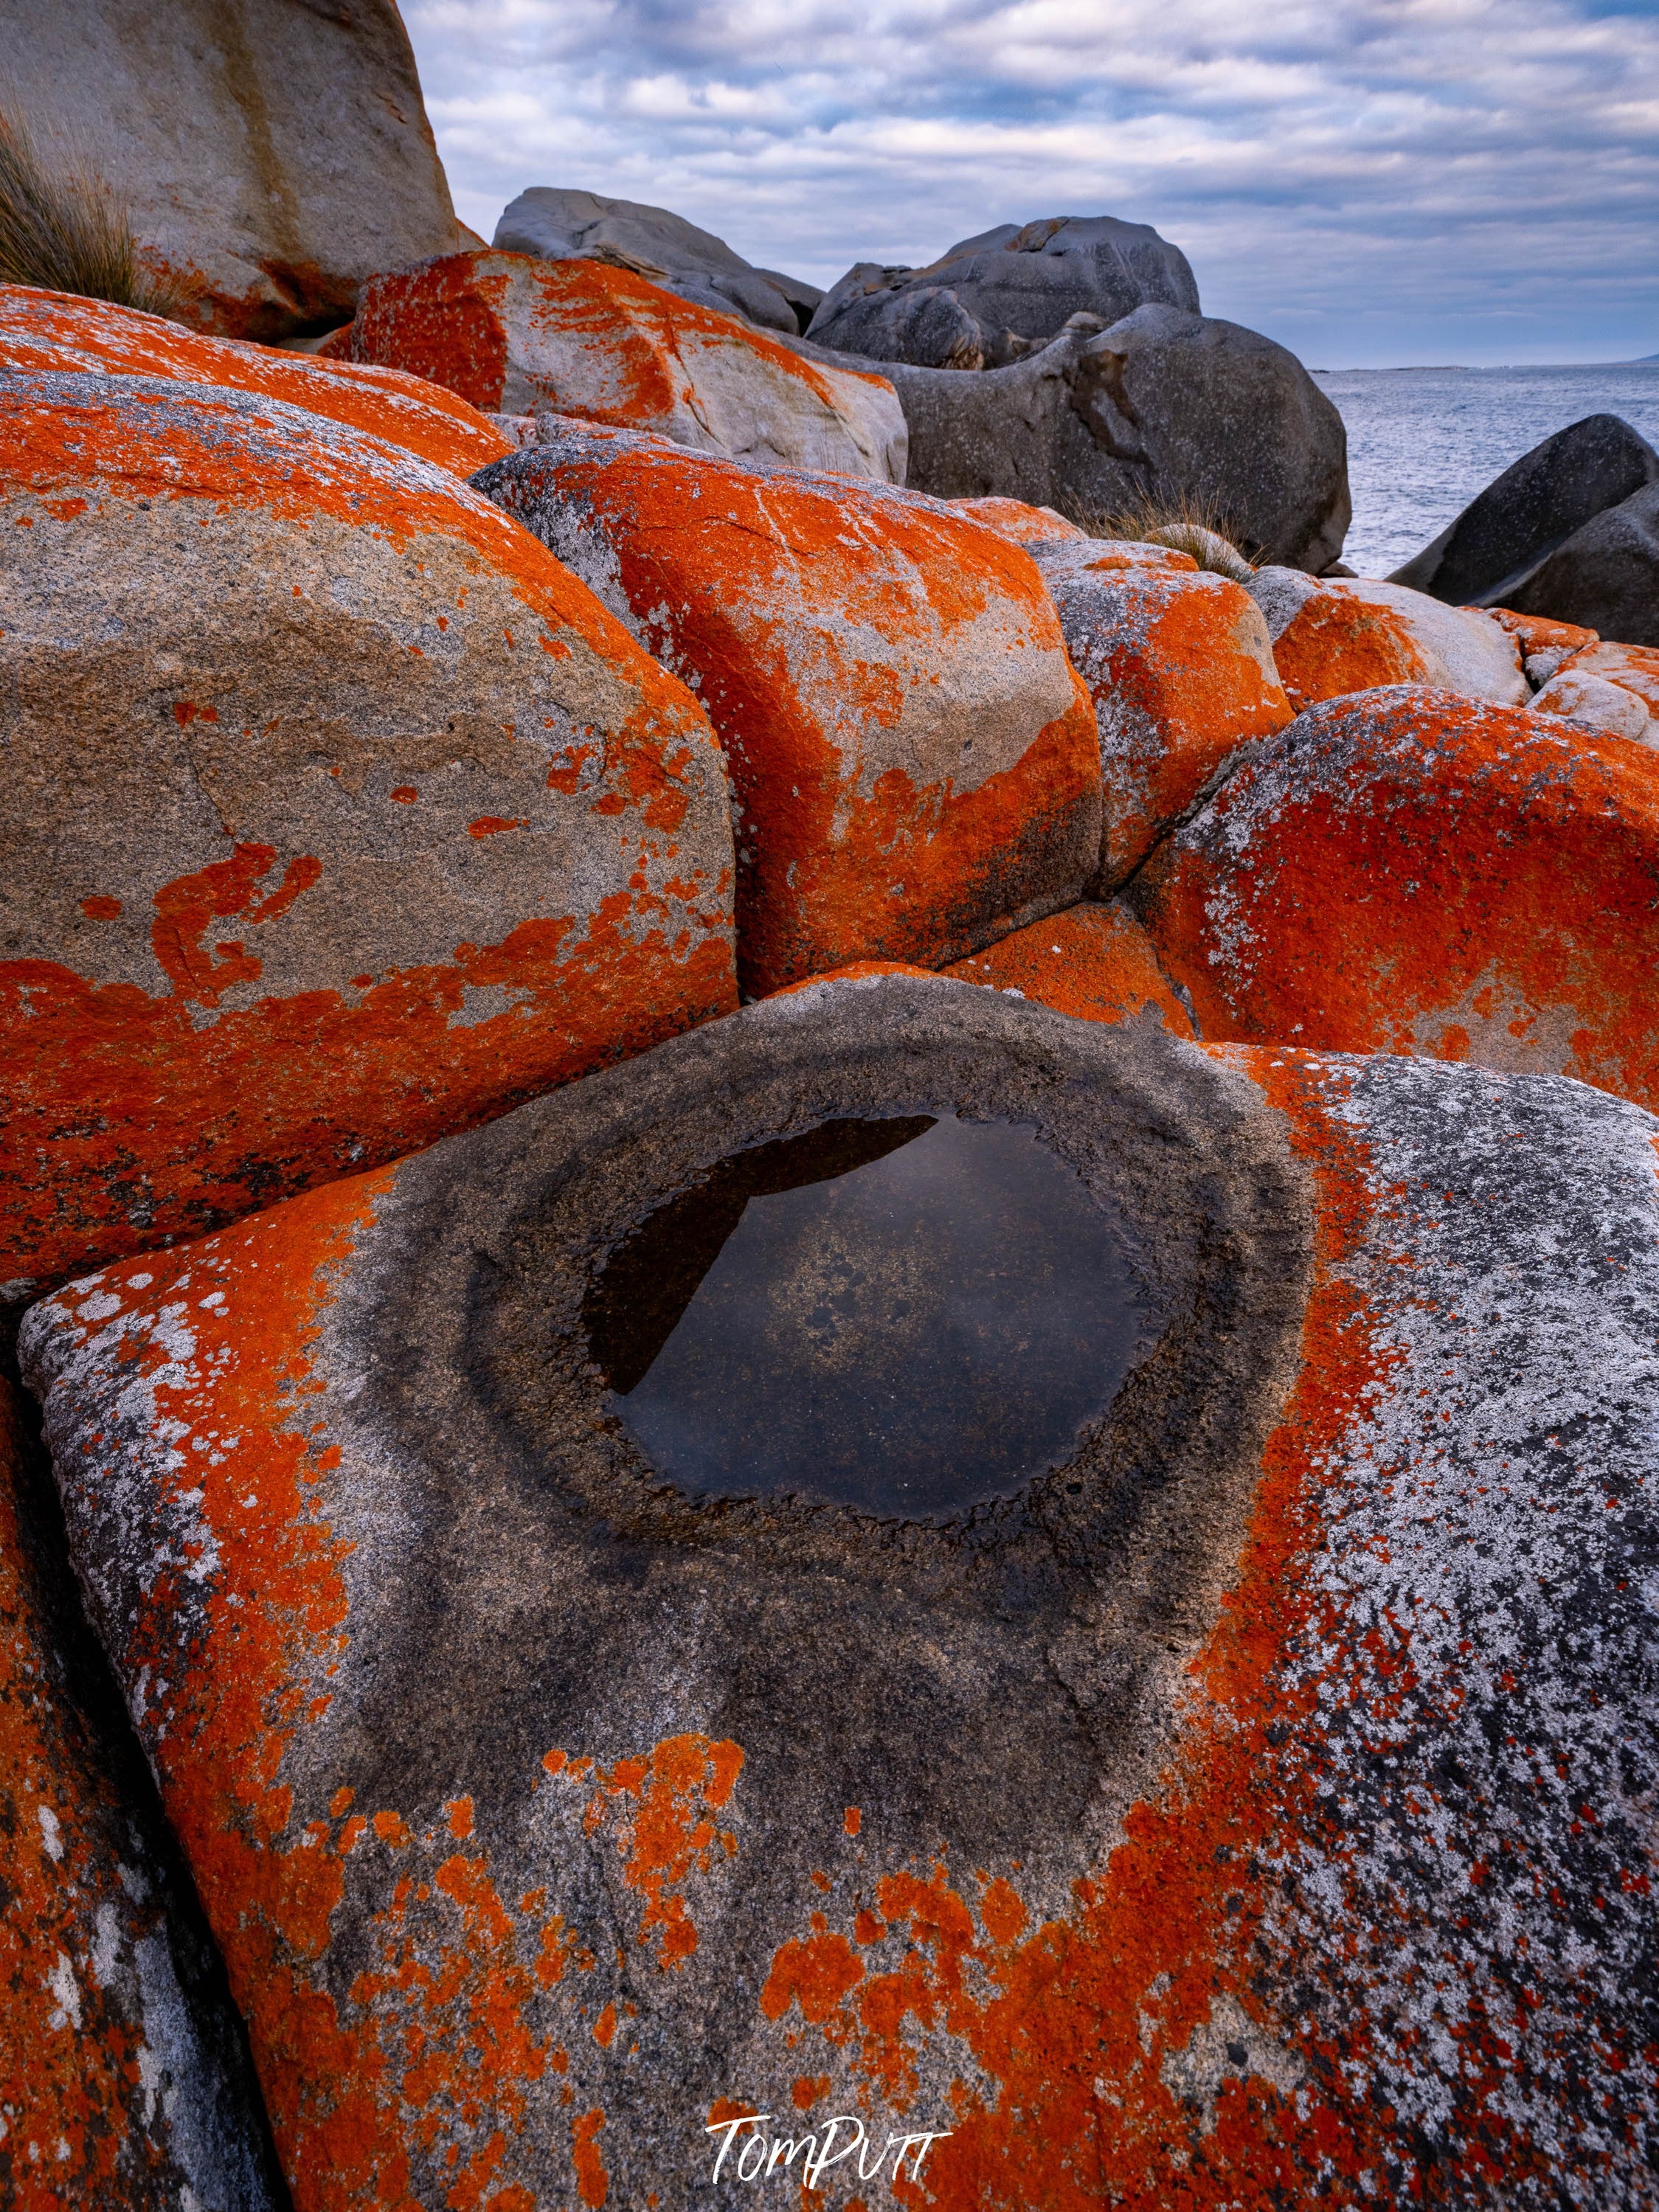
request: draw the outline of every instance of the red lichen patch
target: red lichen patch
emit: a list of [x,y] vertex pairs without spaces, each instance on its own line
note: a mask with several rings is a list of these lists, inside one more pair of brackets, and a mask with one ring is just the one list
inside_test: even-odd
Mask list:
[[1546,651],[1563,651],[1570,653],[1596,642],[1600,633],[1585,627],[1499,607],[1482,610],[1468,609],[1470,612],[1484,612],[1516,638],[1524,658]]
[[608,2193],[608,2176],[597,2140],[606,2119],[603,2110],[594,2109],[578,2118],[573,2126],[572,2158],[578,2181],[578,2192],[584,2205],[596,2209],[605,2206]]
[[[1322,1188],[1318,1279],[1306,1314],[1302,1376],[1265,1455],[1263,1479],[1236,1584],[1210,1640],[1192,1664],[1180,1745],[1158,1790],[1131,1809],[1120,1844],[1078,1890],[1069,1915],[1032,1928],[1013,1878],[997,1877],[973,1900],[941,1862],[926,1874],[895,1870],[877,1885],[882,1915],[860,1942],[896,1932],[908,1941],[896,1969],[872,1973],[822,1914],[777,1950],[759,2007],[773,2021],[796,2006],[805,2028],[852,2067],[871,2100],[902,2112],[911,2106],[923,2057],[957,2075],[950,2136],[932,2150],[921,2184],[896,2191],[903,2202],[1005,2212],[1090,2212],[1104,2202],[1146,2212],[1273,2212],[1287,2202],[1365,2203],[1389,2125],[1308,2049],[1282,2051],[1252,1992],[1277,1893],[1270,1849],[1308,1813],[1312,1785],[1276,1748],[1318,1709],[1316,1689],[1284,1682],[1279,1663],[1316,1626],[1320,1607],[1296,1570],[1317,1533],[1323,1467],[1377,1372],[1364,1310],[1340,1271],[1370,1209],[1364,1150],[1330,1113],[1342,1091],[1294,1054],[1238,1056],[1291,1118],[1293,1139]],[[1187,2057],[1217,2018],[1243,2024],[1252,2047],[1224,2063],[1204,2110],[1186,2091]]]
[[1279,678],[1297,713],[1315,702],[1364,690],[1430,680],[1431,666],[1407,620],[1397,610],[1326,588],[1311,595],[1300,612],[1273,641],[1273,655]]
[[1200,1033],[1210,1039],[1287,1038],[1332,1049],[1398,1052],[1571,1075],[1650,1106],[1659,1103],[1659,1006],[1651,982],[1659,948],[1659,763],[1641,748],[1584,738],[1540,716],[1413,691],[1326,706],[1235,775],[1202,812],[1153,856],[1138,882],[1136,902],[1165,969],[1187,985]]
[[[659,431],[686,445],[745,451],[751,438],[772,446],[771,457],[836,465],[830,446],[820,455],[795,448],[777,425],[788,417],[806,438],[830,437],[843,465],[856,473],[895,474],[888,447],[900,418],[891,388],[879,375],[828,368],[793,353],[745,322],[688,303],[627,270],[586,260],[551,261],[487,250],[444,258],[404,273],[377,277],[364,288],[348,343],[351,361],[392,364],[447,386],[479,409],[521,416],[553,411],[621,427]],[[744,392],[734,412],[728,386]]]
[[1214,574],[1186,573],[1125,559],[1118,549],[1087,543],[1045,553],[1042,563],[1073,664],[1090,689],[1099,727],[1103,806],[1099,883],[1106,890],[1123,879],[1168,826],[1190,806],[1206,781],[1235,747],[1287,725],[1293,712],[1279,678],[1263,615],[1240,585]]
[[161,1915],[128,1834],[119,1794],[66,1688],[64,1669],[19,1514],[26,1440],[21,1404],[14,1386],[0,1375],[0,2196],[15,2212],[55,2212],[70,2202],[135,2203],[147,2187],[161,2195],[177,2184],[167,2150],[168,2124],[141,2079],[149,2055],[143,2007],[132,2002],[131,1944],[156,1934]]
[[623,1857],[624,1883],[645,1901],[636,1940],[653,1949],[662,1968],[678,1969],[696,1951],[699,1936],[681,1889],[690,1876],[736,1853],[736,1838],[708,1816],[727,1806],[744,1758],[737,1743],[689,1735],[664,1741],[647,1755],[621,1759],[608,1768],[592,1769],[589,1760],[570,1761],[561,1753],[549,1753],[542,1762],[549,1773],[586,1790],[590,1769],[595,1784],[583,1817],[587,1833],[611,1832]]
[[489,475],[489,492],[627,613],[645,647],[696,689],[726,751],[736,801],[739,971],[752,994],[854,961],[881,958],[938,965],[1074,896],[1088,877],[1097,838],[1099,766],[1092,709],[1066,658],[1058,621],[1029,555],[943,506],[883,488],[780,471],[763,477],[659,441],[569,426]]
[[[416,2169],[445,2172],[451,2206],[531,2202],[507,2186],[532,2089],[559,2062],[535,2011],[550,1979],[534,1961],[563,1948],[561,1921],[534,1895],[514,1909],[498,1893],[467,1796],[418,1828],[392,1807],[355,1814],[349,1784],[331,1792],[327,1820],[298,1820],[282,1767],[289,1746],[327,1720],[331,1681],[350,1638],[345,1545],[328,1521],[328,1477],[339,1453],[306,1418],[312,1355],[336,1277],[392,1182],[390,1170],[313,1193],[162,1261],[132,1261],[77,1285],[64,1324],[182,1442],[172,1495],[155,1503],[180,1528],[179,1546],[157,1570],[144,1618],[122,1623],[123,1659],[145,1670],[134,1717],[150,1745],[165,1802],[223,1951],[295,2203],[307,2212],[411,2204]],[[330,1974],[334,1920],[351,1898],[356,1974],[342,1994]]]
[[885,975],[931,977],[938,971],[905,962],[868,961],[854,962],[781,987],[767,996],[782,998],[812,988],[820,984],[872,980]]
[[963,981],[1011,991],[1077,1018],[1111,1023],[1128,1020],[1150,1006],[1171,1033],[1190,1038],[1192,1023],[1159,965],[1152,943],[1132,915],[1121,904],[1087,902],[1005,938],[985,951],[954,963],[942,972]]
[[[47,1283],[127,1250],[190,1235],[321,1180],[422,1146],[734,1005],[728,805],[714,737],[696,703],[546,550],[476,493],[405,452],[284,404],[179,383],[75,375],[15,379],[0,427],[0,470],[32,513],[78,483],[86,511],[33,533],[9,604],[39,603],[28,636],[19,612],[0,647],[14,672],[15,793],[43,782],[10,863],[21,922],[0,964],[0,1056],[7,1068],[0,1171],[0,1278]],[[223,664],[228,596],[253,578],[236,613],[235,668],[215,696],[204,667],[185,688],[148,658]],[[446,642],[418,660],[385,643],[398,594]],[[109,854],[105,818],[131,787],[148,806],[146,838]],[[364,789],[416,795],[406,770],[432,771],[430,805],[363,805]],[[330,604],[331,576],[362,592],[362,620]],[[562,717],[577,734],[571,775],[554,769]],[[63,914],[77,878],[97,884],[98,907]],[[490,858],[499,874],[471,874],[489,825]],[[443,799],[454,776],[470,776],[470,805]]]
[[1617,684],[1644,700],[1650,717],[1659,718],[1659,648],[1596,641],[1580,647],[1562,665],[1561,671],[1598,678]]
[[394,369],[368,368],[186,331],[174,322],[100,301],[19,286],[0,286],[0,366],[149,375],[243,390],[279,399],[371,434],[462,477],[511,451],[511,443],[477,410],[444,386]]
[[1024,545],[1086,538],[1087,532],[1054,509],[1000,495],[954,498],[950,503],[967,516],[994,530],[1014,544]]

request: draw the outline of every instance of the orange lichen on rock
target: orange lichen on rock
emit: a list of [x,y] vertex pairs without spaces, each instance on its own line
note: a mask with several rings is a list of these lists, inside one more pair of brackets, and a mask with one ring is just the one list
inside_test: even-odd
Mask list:
[[133,374],[233,387],[279,399],[370,434],[462,477],[513,450],[513,443],[478,411],[447,387],[400,371],[330,362],[249,342],[222,339],[186,331],[175,322],[106,301],[21,286],[0,285],[0,367]]
[[[465,485],[410,453],[280,401],[182,381],[0,372],[0,550],[8,589],[0,654],[12,715],[0,890],[0,1010],[7,1105],[0,1159],[0,1278],[14,1299],[113,1255],[194,1233],[286,1193],[415,1147],[735,1004],[727,783],[708,723],[696,703],[539,544]],[[483,840],[471,832],[486,817],[510,826]]]
[[481,410],[522,416],[550,411],[661,434],[683,445],[748,458],[902,482],[907,439],[896,396],[885,379],[806,359],[748,323],[683,301],[629,270],[588,260],[546,261],[525,255],[489,251],[451,256],[366,285],[343,353],[352,362],[390,364],[447,386]]
[[1484,612],[1515,638],[1524,659],[1546,652],[1559,652],[1569,654],[1597,641],[1600,633],[1583,626],[1501,607],[1467,610],[1470,612]]
[[1103,823],[1097,888],[1107,891],[1123,880],[1236,746],[1280,729],[1293,712],[1280,683],[1262,613],[1239,584],[1213,573],[1199,573],[1185,555],[1183,568],[1140,561],[1141,548],[1085,541],[1038,547],[1038,562],[1057,609],[1071,659],[1091,694],[1099,729],[1103,788]]
[[[164,1259],[133,1260],[77,1285],[64,1314],[81,1388],[100,1374],[182,1440],[175,1482],[148,1508],[158,1548],[144,1603],[100,1627],[142,1679],[133,1711],[228,1968],[294,2199],[301,2212],[349,2212],[349,2208],[533,2203],[553,2135],[567,2142],[561,2084],[569,2069],[567,1965],[583,1955],[541,1886],[502,1882],[492,1868],[514,1848],[477,1787],[451,1794],[419,1814],[376,1804],[362,1785],[364,1750],[332,1688],[353,1647],[352,1544],[335,1525],[340,1451],[318,1419],[313,1359],[356,1237],[392,1193],[394,1170],[330,1185]],[[735,1746],[678,1741],[612,1768],[599,1786],[625,1796],[629,1876],[670,1938],[690,1936],[674,1882],[720,1842],[695,1806],[724,1807],[743,1756]],[[125,1446],[112,1425],[106,1469],[117,1480]],[[336,1951],[348,1929],[349,1967]]]
[[[1589,1887],[1608,1892],[1635,1824],[1597,1847],[1583,1832],[1617,1820],[1625,1713],[1533,1779],[1555,1691],[1553,1650],[1517,1651],[1488,1580],[1495,1544],[1471,1560],[1471,1546],[1522,1512],[1572,1516],[1571,1542],[1607,1506],[1652,1527],[1634,1468],[1627,1504],[1565,1462],[1555,1504],[1532,1490],[1524,1449],[1568,1461],[1546,1417],[1499,1432],[1486,1425],[1515,1393],[1514,1352],[1456,1310],[1445,1261],[1491,1236],[1480,1215],[1501,1194],[1510,1160],[1549,1155],[1560,1131],[1505,1121],[1504,1097],[1456,1072],[1339,1061],[1267,1046],[1214,1053],[1267,1094],[1316,1193],[1316,1267],[1295,1382],[1267,1445],[1242,1553],[1215,1627],[1188,1669],[1167,1764],[1062,1910],[1033,1924],[1017,1875],[964,1878],[943,1857],[873,1878],[880,1913],[851,1936],[819,1910],[776,1948],[757,2010],[791,2033],[791,2064],[830,2066],[842,2107],[872,2112],[872,2139],[897,2124],[949,2130],[902,2203],[982,2211],[1273,2212],[1287,2204],[1522,2203],[1634,2203],[1651,2109],[1651,2050],[1623,2039],[1640,2008],[1607,1993],[1597,1942],[1629,1960],[1651,1936],[1642,1897],[1598,1900],[1596,1930],[1576,1946],[1566,1933],[1587,1893],[1558,1889],[1575,1851],[1597,1851]],[[1590,1183],[1607,1207],[1575,1223],[1572,1257],[1654,1242],[1654,1144],[1597,1103]],[[1479,1178],[1461,1223],[1435,1149],[1443,1106],[1460,1115],[1461,1174]],[[1532,1285],[1480,1289],[1524,1326]],[[1445,1318],[1426,1344],[1401,1333],[1428,1298]],[[1530,1591],[1544,1563],[1523,1540],[1516,1586]],[[1464,1705],[1477,1706],[1456,1747],[1481,1769],[1466,1776],[1449,1743]],[[1560,1252],[1554,1215],[1538,1219],[1539,1249]],[[1427,1388],[1459,1361],[1449,1401]],[[1608,1562],[1640,1536],[1607,1535]]]
[[109,1717],[94,1719],[76,1692],[66,1565],[51,1563],[32,1486],[51,1486],[15,1386],[0,1374],[0,2196],[12,2212],[56,2212],[70,2203],[119,2206],[215,2201],[238,2166],[250,2207],[264,2202],[255,2126],[242,2084],[226,2085],[223,2055],[191,1995],[181,1991],[168,1913],[171,1891],[131,1798],[131,1789],[149,1787],[135,1752],[112,1753]]
[[649,651],[697,692],[726,751],[735,798],[740,973],[754,994],[854,960],[946,962],[1077,897],[1093,870],[1099,838],[1099,766],[1093,716],[1037,570],[1026,552],[939,503],[892,489],[778,470],[760,473],[647,436],[545,422],[540,445],[493,467],[476,481],[603,597]]
[[1187,986],[1201,1035],[1212,1039],[1288,1039],[1335,1050],[1403,1053],[1571,1076],[1650,1106],[1659,1105],[1659,1005],[1651,983],[1659,943],[1659,763],[1641,748],[1585,738],[1550,719],[1406,687],[1313,709],[1240,767],[1206,806],[1150,859],[1131,896],[1167,970]]
[[1081,903],[1006,938],[986,951],[951,964],[942,972],[961,980],[1018,994],[1077,1018],[1113,1023],[1128,1020],[1151,1006],[1166,1028],[1183,1038],[1193,1036],[1192,1021],[1161,969],[1150,939],[1127,908],[1116,902]]
[[1615,684],[1642,701],[1651,720],[1659,719],[1659,647],[1625,645],[1598,640],[1577,647],[1561,665],[1559,674],[1570,672]]
[[1067,542],[1087,538],[1081,526],[1049,507],[1030,505],[1013,498],[1000,495],[961,496],[948,502],[964,514],[1005,536],[1013,543],[1028,546],[1035,544]]
[[[697,1950],[698,1936],[680,1888],[694,1869],[707,1872],[716,1852],[729,1857],[736,1850],[735,1838],[708,1816],[727,1806],[744,1758],[737,1743],[686,1734],[659,1743],[647,1756],[628,1758],[593,1771],[594,1789],[583,1820],[588,1835],[605,1828],[613,1832],[623,1862],[623,1882],[645,1900],[636,1941],[653,1950],[663,1968],[678,1968]],[[573,1778],[585,1789],[588,1762],[562,1762],[549,1771]]]
[[1481,611],[1455,608],[1398,584],[1360,579],[1312,578],[1297,570],[1271,567],[1259,570],[1249,586],[1267,619],[1278,673],[1295,710],[1351,693],[1407,683],[1424,684],[1503,704],[1525,704],[1528,695],[1517,642],[1509,630]]

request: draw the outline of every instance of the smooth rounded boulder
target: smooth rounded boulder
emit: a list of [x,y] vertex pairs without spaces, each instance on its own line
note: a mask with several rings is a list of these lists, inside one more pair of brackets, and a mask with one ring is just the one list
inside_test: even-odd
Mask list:
[[757,462],[778,463],[902,483],[907,468],[904,416],[884,378],[802,356],[744,322],[679,299],[629,270],[582,258],[546,263],[523,254],[490,252],[459,254],[368,285],[350,330],[331,342],[331,353],[352,361],[396,366],[447,386],[483,411],[519,416],[552,412],[662,434],[678,444]]
[[[1646,1966],[1655,1936],[1637,1768],[1659,1425],[1659,1122],[1579,1085],[1391,1059],[1194,1048],[1150,1024],[1103,1026],[945,980],[889,975],[808,983],[388,1170],[297,1199],[148,1268],[126,1261],[37,1308],[26,1329],[80,1573],[222,1943],[297,2207],[738,2203],[765,2175],[837,2202],[892,2191],[1005,2212],[1181,2202],[1640,2205],[1656,2118]],[[1089,1388],[1074,1433],[1033,1449],[1021,1375]],[[727,1387],[651,1401],[678,1333],[703,1328]],[[820,1443],[790,1474],[698,1460],[720,1437]],[[871,1384],[933,1375],[857,1449]],[[927,1502],[895,1498],[896,1462],[915,1440],[941,1443],[913,1470]]]
[[813,343],[870,357],[965,372],[1001,366],[1054,338],[1075,313],[1091,315],[1104,326],[1151,301],[1198,314],[1199,293],[1185,254],[1148,225],[1099,216],[1048,218],[1020,225],[1007,222],[955,245],[933,264],[916,269],[858,264],[824,295],[807,327]]
[[270,2151],[240,2026],[223,1991],[211,1945],[155,1802],[153,1785],[85,1625],[53,1522],[57,1505],[33,1414],[17,1384],[0,1372],[0,2187],[9,2212],[52,2212],[82,2203],[131,2212],[195,2204],[206,2212],[276,2212],[284,2195]]
[[1336,409],[1291,353],[1243,327],[1163,305],[1143,305],[1103,332],[1093,318],[1080,319],[1028,357],[977,375],[893,362],[885,367],[903,409],[909,440],[908,483],[943,497],[1006,496],[1114,526],[1150,507],[1207,514],[1251,559],[1322,571],[1339,556],[1351,514],[1345,429]]
[[0,286],[0,366],[70,372],[113,372],[222,386],[259,393],[349,424],[464,477],[515,447],[512,441],[476,409],[443,386],[397,370],[329,361],[187,331],[173,321],[106,301],[21,286]]
[[1659,757],[1621,739],[1595,740],[1545,713],[1487,707],[1444,692],[1398,686],[1325,702],[1244,754],[1213,797],[1152,854],[1127,893],[1170,974],[1188,988],[1199,1033],[1207,1040],[1279,1040],[1333,1050],[1415,1054],[1505,1069],[1564,1073],[1650,1106],[1659,1104],[1659,1006],[1651,983],[1659,949]]
[[447,472],[343,425],[247,392],[145,378],[0,372],[6,618],[0,654],[10,720],[9,772],[0,799],[0,1018],[6,1104],[0,1158],[0,1279],[11,1303],[112,1255],[191,1234],[310,1183],[406,1151],[733,1004],[730,795],[702,710],[533,538]]
[[1333,578],[1314,579],[1294,568],[1264,565],[1245,586],[1266,617],[1275,665],[1291,703],[1297,711],[1326,699],[1400,684],[1422,684],[1500,703],[1523,705],[1530,696],[1516,637],[1480,610],[1448,607],[1436,599],[1393,582]]
[[1071,660],[1090,690],[1099,729],[1103,816],[1096,890],[1108,891],[1126,878],[1237,746],[1285,726],[1294,712],[1279,678],[1265,618],[1246,589],[1227,577],[1197,570],[1189,556],[1157,559],[1164,549],[1082,539],[1036,541],[1030,548],[1058,612]]
[[739,965],[746,989],[761,994],[814,972],[870,957],[940,964],[1079,896],[1097,866],[1102,791],[1094,716],[1039,573],[1027,553],[941,504],[892,488],[780,470],[756,471],[651,437],[547,419],[538,446],[482,471],[473,481],[587,583],[650,653],[696,691],[725,749],[732,778],[737,841]]
[[[1659,477],[1659,456],[1629,423],[1603,412],[1584,418],[1546,439],[1504,471],[1429,544],[1389,580],[1455,605],[1508,603],[1574,533]],[[1536,611],[1554,613],[1547,590]]]
[[456,251],[464,241],[426,115],[413,52],[394,0],[296,5],[287,0],[0,0],[0,43],[8,55],[8,102],[66,167],[94,167],[128,210],[145,265],[179,292],[181,313],[217,335],[265,340],[326,330],[349,318],[360,287],[369,276]]
[[1606,508],[1577,531],[1546,558],[1520,588],[1510,595],[1516,609],[1597,629],[1602,637],[1646,648],[1659,648],[1659,482],[1650,482],[1617,505]]
[[723,314],[736,313],[749,323],[799,336],[802,326],[785,291],[720,240],[667,210],[573,189],[533,186],[520,191],[502,212],[491,241],[495,249],[548,260],[586,259],[626,269],[678,296]]

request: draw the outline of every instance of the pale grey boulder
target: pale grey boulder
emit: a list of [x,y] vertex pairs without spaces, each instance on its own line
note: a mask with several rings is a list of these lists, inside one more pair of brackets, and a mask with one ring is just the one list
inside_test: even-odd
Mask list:
[[1659,647],[1659,481],[1650,481],[1634,494],[1596,515],[1549,555],[1509,603],[1519,611],[1582,624],[1624,644]]
[[460,251],[465,244],[422,103],[414,56],[394,0],[167,0],[0,1],[6,107],[26,119],[45,153],[61,149],[65,166],[94,167],[127,205],[145,262],[188,288],[186,319],[225,337],[270,341],[326,331],[350,319],[359,288],[369,276]]
[[502,212],[492,243],[496,249],[552,259],[586,258],[628,269],[690,302],[764,327],[798,335],[803,326],[794,302],[816,290],[754,269],[722,240],[669,210],[579,190],[537,186],[523,191]]
[[1149,301],[1199,313],[1198,289],[1184,255],[1149,226],[1100,216],[1048,218],[1020,226],[1006,223],[953,246],[937,262],[920,269],[858,264],[827,295],[808,328],[815,342],[878,359],[942,368],[978,369],[1004,366],[1054,337],[1075,313],[1088,313],[1110,324]]
[[[1626,422],[1611,414],[1596,414],[1564,428],[1528,451],[1492,482],[1441,534],[1389,580],[1457,605],[1522,605],[1516,595],[1573,533],[1659,478],[1659,454]],[[1569,613],[1565,606],[1528,600],[1528,611],[1601,627],[1595,619]],[[1607,633],[1626,638],[1624,629]]]
[[1140,307],[1103,331],[1091,316],[1077,315],[1051,343],[1024,359],[975,376],[895,362],[884,365],[903,409],[909,433],[908,485],[942,497],[1005,495],[1086,519],[1139,511],[1149,502],[1199,507],[1254,561],[1271,561],[1320,573],[1338,557],[1351,513],[1342,418],[1295,356],[1267,338],[1233,324],[1156,303]]

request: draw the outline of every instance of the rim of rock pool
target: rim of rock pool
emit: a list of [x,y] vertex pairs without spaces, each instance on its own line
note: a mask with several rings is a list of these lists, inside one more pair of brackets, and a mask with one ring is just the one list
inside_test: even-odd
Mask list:
[[[814,1778],[789,1785],[831,1806],[871,1801],[872,1765],[883,1772],[883,1826],[899,1850],[931,1849],[940,1833],[1069,1880],[1133,1795],[1173,1723],[1182,1668],[1233,1580],[1264,1443],[1295,1371],[1311,1241],[1307,1185],[1278,1117],[1248,1079],[1149,1023],[1095,1025],[944,978],[822,982],[744,1009],[408,1162],[379,1212],[375,1261],[343,1277],[323,1338],[377,1347],[344,1382],[352,1426],[422,1499],[398,1602],[354,1717],[367,1772],[428,1773],[434,1791],[495,1768],[481,1740],[532,1733],[524,1715],[556,1711],[571,1741],[612,1741],[618,1684],[661,1634],[695,1644],[702,1728],[744,1745],[752,1788],[816,1745]],[[591,1351],[582,1310],[597,1273],[635,1223],[735,1152],[842,1117],[875,1120],[945,1108],[964,1119],[1030,1127],[1128,1235],[1150,1324],[1140,1356],[1073,1450],[1006,1494],[941,1516],[908,1518],[794,1495],[694,1498],[662,1477],[631,1440]],[[921,1735],[948,1729],[949,1762],[923,1753]]]

